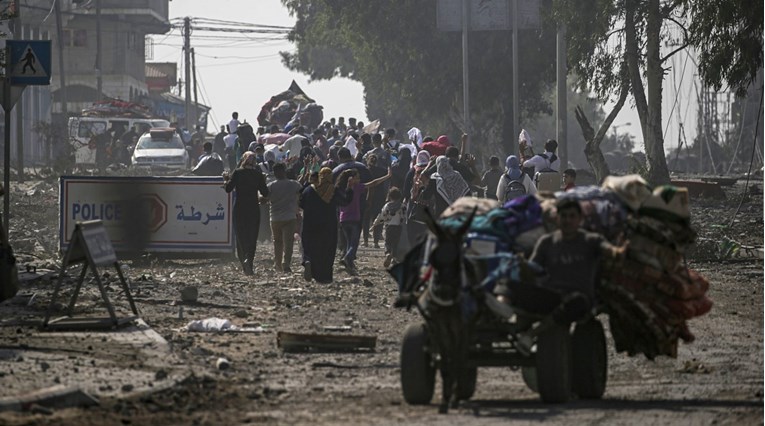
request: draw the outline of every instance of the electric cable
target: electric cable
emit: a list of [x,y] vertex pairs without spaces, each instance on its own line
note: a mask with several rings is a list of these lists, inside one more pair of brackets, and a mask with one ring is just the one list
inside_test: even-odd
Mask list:
[[759,128],[760,119],[762,115],[763,101],[763,95],[765,95],[765,85],[761,89],[761,97],[759,106],[757,114],[757,118],[754,135],[752,150],[749,167],[747,174],[746,179],[744,190],[741,196],[741,199],[732,217],[728,227],[732,227],[736,216],[739,212],[742,205],[747,195],[748,187],[751,176],[751,171],[755,156],[757,145],[757,135]]

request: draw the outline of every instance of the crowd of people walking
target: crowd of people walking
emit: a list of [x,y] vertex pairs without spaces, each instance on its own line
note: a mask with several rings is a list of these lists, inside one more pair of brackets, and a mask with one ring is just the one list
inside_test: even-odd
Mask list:
[[[352,275],[357,274],[357,258],[360,245],[379,247],[384,242],[385,256],[380,266],[387,267],[401,259],[410,246],[425,234],[424,218],[428,209],[436,217],[462,196],[481,196],[497,200],[503,204],[515,198],[542,190],[567,190],[575,185],[576,172],[570,169],[564,171],[562,185],[556,140],[548,140],[543,153],[535,155],[522,143],[520,156],[508,155],[502,169],[499,157],[490,157],[487,169],[481,173],[476,169],[476,158],[463,151],[469,135],[462,135],[459,146],[454,146],[446,134],[435,138],[424,135],[416,126],[406,132],[404,140],[399,139],[397,129],[364,132],[364,124],[353,119],[333,118],[313,130],[298,125],[288,133],[276,126],[258,128],[255,132],[234,113],[229,124],[222,127],[213,145],[205,146],[198,164],[204,164],[207,157],[226,158],[230,171],[223,172],[226,192],[236,191],[233,216],[238,256],[245,274],[255,274],[253,260],[259,236],[273,239],[274,250],[273,270],[291,274],[294,242],[299,240],[304,279],[331,284],[336,262]],[[548,185],[557,178],[553,188]]]

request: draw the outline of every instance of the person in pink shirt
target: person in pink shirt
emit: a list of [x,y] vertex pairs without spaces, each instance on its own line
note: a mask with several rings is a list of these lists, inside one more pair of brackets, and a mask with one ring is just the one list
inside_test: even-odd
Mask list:
[[353,197],[350,203],[339,208],[339,222],[346,241],[346,247],[345,254],[341,260],[347,271],[352,275],[357,275],[355,264],[356,254],[360,242],[362,217],[361,212],[361,202],[366,199],[366,189],[376,186],[388,180],[392,175],[392,171],[388,167],[388,173],[384,176],[366,183],[361,183],[359,174],[356,169],[350,169],[343,171],[337,181],[342,181],[344,176],[348,176],[348,180],[347,187],[353,190]]

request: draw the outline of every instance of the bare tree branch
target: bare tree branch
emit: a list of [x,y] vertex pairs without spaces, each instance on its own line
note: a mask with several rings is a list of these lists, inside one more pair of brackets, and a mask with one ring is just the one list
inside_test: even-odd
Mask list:
[[668,59],[678,52],[683,50],[689,46],[689,44],[686,40],[682,45],[675,49],[660,60],[661,63],[665,62]]

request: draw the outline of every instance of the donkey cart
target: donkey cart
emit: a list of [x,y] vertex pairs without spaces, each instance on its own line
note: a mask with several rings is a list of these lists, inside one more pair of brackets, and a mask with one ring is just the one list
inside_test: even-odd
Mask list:
[[493,247],[489,252],[472,255],[466,248],[470,248],[472,234],[467,235],[467,225],[455,231],[430,222],[431,234],[426,242],[414,249],[398,270],[401,293],[397,305],[401,307],[416,307],[424,319],[423,323],[410,325],[405,331],[400,356],[403,398],[410,404],[429,404],[433,396],[436,370],[440,372],[443,386],[441,412],[457,406],[459,400],[471,399],[477,386],[477,367],[508,367],[521,370],[524,382],[547,403],[567,402],[574,393],[578,398],[599,399],[604,394],[607,376],[607,360],[606,341],[603,327],[586,300],[580,295],[563,295],[537,284],[539,272],[520,257]]
[[[496,321],[476,324],[468,332],[467,359],[457,380],[456,396],[458,400],[466,400],[472,397],[477,386],[477,367],[508,367],[521,370],[524,382],[532,390],[539,393],[541,400],[547,403],[559,403],[568,401],[573,393],[580,398],[599,399],[604,394],[607,377],[607,356],[605,335],[600,321],[594,317],[575,323],[572,328],[556,324],[532,338],[530,348],[522,342],[535,325],[539,326],[543,319],[533,315],[517,314],[517,322]],[[405,401],[412,405],[429,404],[434,394],[435,374],[442,364],[437,342],[432,341],[427,322],[408,326],[405,332],[400,355],[401,369],[401,385]]]

